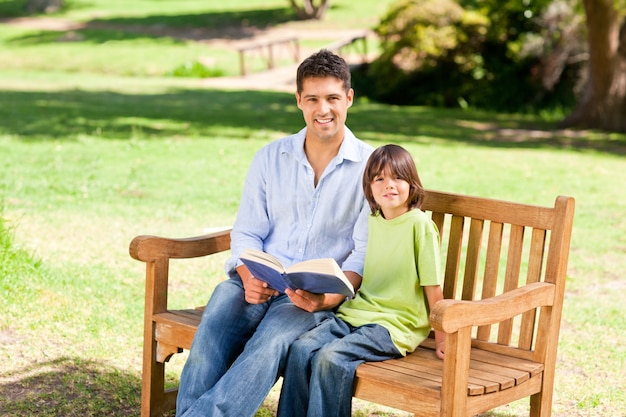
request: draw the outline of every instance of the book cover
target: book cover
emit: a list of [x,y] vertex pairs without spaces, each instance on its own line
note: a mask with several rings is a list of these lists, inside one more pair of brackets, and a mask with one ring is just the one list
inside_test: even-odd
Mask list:
[[354,288],[334,259],[330,258],[323,258],[304,261],[285,268],[278,259],[271,255],[257,250],[247,249],[240,256],[241,260],[255,277],[268,283],[269,287],[281,292],[288,288],[293,290],[300,289],[315,293],[339,293],[350,297],[354,296]]

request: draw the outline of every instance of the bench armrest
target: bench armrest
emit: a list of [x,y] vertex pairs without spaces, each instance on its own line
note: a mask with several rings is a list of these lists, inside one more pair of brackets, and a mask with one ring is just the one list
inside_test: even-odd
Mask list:
[[230,228],[222,231],[212,233],[200,236],[185,238],[169,238],[143,235],[135,237],[131,242],[129,246],[129,252],[131,257],[137,260],[145,262],[154,262],[159,259],[188,258],[192,258],[204,256],[228,250],[230,249]]
[[526,285],[503,294],[493,297],[475,301],[445,299],[436,303],[431,310],[430,319],[433,328],[447,333],[455,333],[461,328],[472,326],[480,326],[498,323],[516,316],[532,309],[543,306],[551,305],[554,299],[555,287],[552,283],[539,282]]

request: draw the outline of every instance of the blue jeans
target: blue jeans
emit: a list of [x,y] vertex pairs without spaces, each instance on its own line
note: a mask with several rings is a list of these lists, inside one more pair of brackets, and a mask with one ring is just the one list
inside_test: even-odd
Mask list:
[[382,325],[370,324],[355,328],[337,317],[333,314],[318,326],[300,337],[291,345],[284,376],[277,417],[294,417],[298,416],[319,417],[350,417],[355,372],[358,365],[366,361],[380,361],[402,356],[393,343],[388,331]]
[[208,302],[192,344],[189,355],[182,372],[177,401],[177,417],[209,416],[240,417],[253,416],[283,371],[289,346],[299,336],[316,325],[328,312],[309,313],[293,305],[287,296],[282,294],[263,304],[249,304],[245,301],[243,286],[240,279],[232,278],[219,284]]

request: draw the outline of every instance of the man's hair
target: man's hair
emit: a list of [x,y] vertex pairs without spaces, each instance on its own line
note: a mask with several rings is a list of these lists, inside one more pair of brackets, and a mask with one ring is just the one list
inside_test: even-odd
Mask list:
[[305,59],[299,66],[297,70],[297,78],[296,80],[298,93],[301,93],[303,89],[303,83],[306,78],[314,78],[335,77],[343,82],[343,87],[347,93],[351,87],[351,75],[349,67],[343,58],[325,49],[322,49]]
[[362,183],[365,196],[371,208],[371,213],[375,215],[381,213],[381,208],[375,200],[371,188],[371,184],[374,179],[386,170],[387,170],[393,175],[407,182],[410,186],[408,201],[408,205],[409,209],[420,208],[422,204],[425,192],[420,179],[413,159],[411,155],[407,150],[400,146],[392,144],[388,144],[377,148],[370,156],[368,160],[364,171]]

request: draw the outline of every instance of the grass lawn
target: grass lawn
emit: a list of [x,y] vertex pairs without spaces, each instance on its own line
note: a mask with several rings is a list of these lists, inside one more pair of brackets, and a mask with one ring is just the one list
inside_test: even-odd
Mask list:
[[[204,233],[208,229],[232,224],[245,174],[254,152],[270,141],[303,127],[302,117],[291,94],[266,91],[232,91],[203,88],[200,80],[164,76],[167,68],[194,56],[198,44],[153,37],[92,42],[87,37],[70,45],[45,39],[48,33],[0,25],[0,297],[0,354],[4,358],[0,373],[0,416],[118,416],[139,415],[143,310],[143,266],[128,256],[128,242],[139,233],[181,237]],[[626,324],[623,296],[626,286],[626,196],[626,136],[598,132],[554,130],[538,117],[416,107],[387,106],[358,100],[350,110],[348,124],[358,136],[374,146],[392,142],[407,147],[416,159],[422,180],[427,188],[547,205],[559,194],[575,196],[577,203],[558,360],[553,416],[626,416],[625,378]],[[284,12],[283,2],[235,1],[226,11],[199,1],[131,1],[95,2],[68,10],[62,17],[83,20],[145,19],[151,24],[167,15],[172,26],[194,25],[198,14],[204,19],[232,17],[244,12],[261,22],[271,12],[251,13],[255,8],[271,10],[272,17]],[[203,305],[223,275],[222,260],[197,259],[173,264],[170,306]],[[354,416],[407,416],[402,412],[359,401]],[[527,403],[517,403],[488,414],[499,417],[527,416]],[[350,1],[337,2],[329,26],[346,18]],[[185,354],[172,359],[168,382],[175,385]],[[275,389],[257,416],[272,416],[276,398]],[[139,66],[149,61],[160,68],[152,72]],[[357,6],[355,20],[368,17]],[[104,45],[110,59],[99,56]]]

